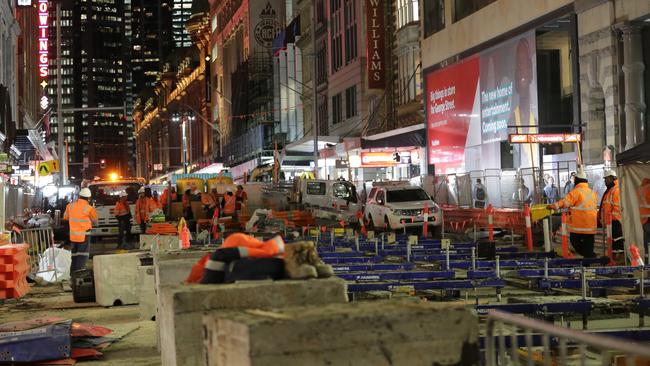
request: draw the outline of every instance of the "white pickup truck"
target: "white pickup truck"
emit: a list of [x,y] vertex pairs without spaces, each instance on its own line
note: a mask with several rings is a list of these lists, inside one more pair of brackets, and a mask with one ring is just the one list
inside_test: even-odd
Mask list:
[[140,178],[128,178],[130,179],[108,180],[96,180],[85,183],[92,193],[91,202],[94,206],[96,210],[98,218],[98,226],[92,228],[91,232],[91,236],[97,237],[104,236],[118,236],[118,223],[113,211],[120,194],[122,191],[126,191],[128,195],[128,201],[130,206],[132,217],[132,223],[131,234],[140,234],[140,227],[133,222],[135,218],[135,202],[138,197],[138,191],[144,184],[144,180]]

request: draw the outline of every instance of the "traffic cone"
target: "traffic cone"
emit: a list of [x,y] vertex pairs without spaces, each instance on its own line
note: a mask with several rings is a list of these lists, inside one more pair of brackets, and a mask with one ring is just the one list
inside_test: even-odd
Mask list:
[[423,238],[427,238],[428,236],[428,214],[429,210],[427,205],[425,203],[425,206],[423,212],[423,229],[422,234]]
[[612,216],[610,212],[605,212],[605,223],[607,251],[607,255],[610,260],[609,265],[615,265],[613,258],[613,244],[612,221]]
[[635,244],[631,244],[629,248],[631,260],[631,266],[634,267],[642,267],[645,265],[638,248]]
[[568,241],[567,220],[566,213],[563,212],[561,216],[561,224],[562,246],[562,256],[565,258],[572,258],[573,256],[569,251],[568,245]]

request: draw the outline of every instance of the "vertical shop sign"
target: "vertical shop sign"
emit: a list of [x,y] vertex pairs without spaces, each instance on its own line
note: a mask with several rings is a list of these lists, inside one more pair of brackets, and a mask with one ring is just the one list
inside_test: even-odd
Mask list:
[[365,0],[366,14],[366,33],[367,55],[367,63],[368,85],[368,89],[381,89],[385,88],[385,80],[386,76],[385,63],[385,41],[384,0]]

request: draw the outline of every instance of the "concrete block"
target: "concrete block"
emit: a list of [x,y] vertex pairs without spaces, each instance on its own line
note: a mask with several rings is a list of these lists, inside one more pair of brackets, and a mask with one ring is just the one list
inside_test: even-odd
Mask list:
[[142,321],[154,319],[156,315],[157,303],[157,299],[155,289],[155,285],[154,266],[139,266],[139,280],[140,286],[139,297],[140,319]]
[[179,250],[179,236],[175,235],[154,235],[142,234],[140,236],[139,249],[142,250],[162,251],[171,250]]
[[127,253],[93,256],[93,265],[96,300],[97,303],[103,306],[138,304],[139,298],[139,273],[140,261],[139,257],[141,253],[133,252],[135,253]]
[[278,308],[293,305],[313,305],[320,306],[326,304],[347,302],[347,286],[344,280],[336,278],[300,281],[287,280],[279,281],[245,281],[233,284],[219,285],[202,285],[170,286],[162,288],[162,298],[159,308],[160,344],[162,364],[167,366],[194,365],[205,364],[203,345],[204,334],[202,324],[202,315],[207,311],[235,309],[263,309]]
[[451,304],[392,300],[320,306],[289,307],[277,310],[259,310],[229,311],[206,314],[203,319],[206,333],[206,355],[208,366],[234,365],[285,365],[373,365],[479,365],[478,320],[465,306]]

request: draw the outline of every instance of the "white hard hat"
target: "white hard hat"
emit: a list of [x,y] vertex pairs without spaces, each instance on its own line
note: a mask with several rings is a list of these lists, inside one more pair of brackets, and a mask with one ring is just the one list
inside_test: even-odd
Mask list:
[[146,192],[145,191],[144,187],[142,187],[138,190],[138,194],[142,194]]
[[613,170],[607,170],[604,175],[604,177],[617,177],[617,175],[615,171]]
[[576,175],[576,178],[583,179],[587,180],[587,176],[585,172],[581,170],[582,171],[578,171]]
[[122,191],[120,194],[120,197],[128,197],[128,193],[126,191]]
[[226,192],[232,193],[233,192],[232,188],[228,188],[227,187]]
[[91,192],[88,188],[84,188],[80,190],[79,195],[81,197],[86,198],[90,198],[91,196]]

